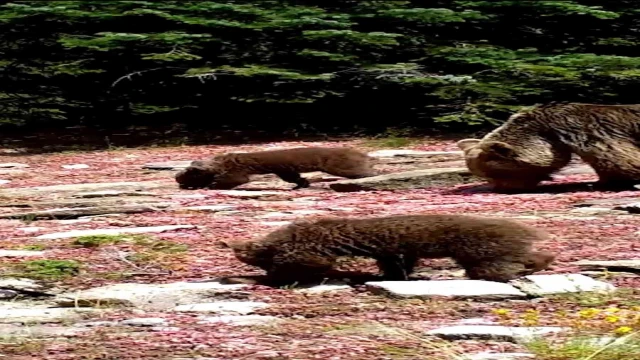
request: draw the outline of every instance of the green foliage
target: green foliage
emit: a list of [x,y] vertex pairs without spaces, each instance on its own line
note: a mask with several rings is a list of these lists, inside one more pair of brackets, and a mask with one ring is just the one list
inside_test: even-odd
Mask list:
[[80,263],[72,260],[33,260],[22,262],[19,266],[23,272],[21,276],[38,279],[49,279],[53,280],[78,274],[80,270]]
[[625,103],[635,102],[640,63],[634,52],[640,40],[640,12],[633,1],[595,2],[591,0],[491,1],[465,0],[357,1],[228,0],[224,1],[17,1],[0,6],[0,70],[6,75],[0,85],[0,124],[34,125],[64,120],[92,124],[162,119],[189,122],[216,115],[212,126],[261,126],[274,121],[316,127],[334,128],[349,124],[360,126],[397,126],[397,118],[412,126],[495,125],[522,106],[554,100]]

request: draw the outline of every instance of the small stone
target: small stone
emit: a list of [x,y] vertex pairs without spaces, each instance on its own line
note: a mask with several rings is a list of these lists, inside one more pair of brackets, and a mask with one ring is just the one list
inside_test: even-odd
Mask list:
[[537,336],[553,333],[557,333],[567,329],[559,327],[512,327],[493,325],[459,325],[440,328],[426,332],[427,334],[436,336],[446,340],[487,340],[516,342],[529,340]]
[[126,228],[104,229],[79,230],[41,235],[35,238],[38,239],[58,239],[78,237],[82,236],[105,235],[137,234],[148,233],[157,233],[167,231],[182,229],[192,229],[197,228],[197,226],[191,225],[165,225],[167,226],[144,227]]
[[0,185],[2,185],[10,183],[12,181],[8,180],[0,179]]
[[134,319],[129,319],[121,321],[121,324],[125,325],[146,327],[164,325],[167,323],[166,319],[160,318],[132,318]]
[[221,301],[219,302],[208,303],[190,304],[177,306],[173,311],[182,312],[199,312],[223,314],[234,314],[245,315],[253,313],[257,309],[268,307],[268,304],[261,302],[245,302]]
[[199,322],[200,324],[221,323],[232,325],[241,326],[261,325],[265,325],[281,321],[279,318],[273,316],[253,315],[224,315],[226,316],[206,317],[201,319],[203,320]]
[[44,255],[44,251],[40,251],[20,250],[0,250],[0,258],[3,257],[25,257],[36,256],[40,256]]
[[236,209],[236,207],[232,205],[203,205],[199,206],[194,206],[182,208],[182,210],[200,211],[213,212],[227,211]]
[[392,281],[370,282],[366,283],[368,290],[374,293],[390,295],[395,297],[412,298],[428,298],[438,296],[456,298],[474,298],[492,300],[525,298],[527,295],[509,284],[477,280],[447,280],[431,281],[420,280],[416,281]]
[[84,169],[89,168],[89,166],[85,164],[75,164],[71,165],[62,165],[63,168],[68,169]]
[[610,292],[615,290],[615,286],[604,282],[599,281],[583,275],[577,274],[552,274],[548,275],[529,275],[509,282],[524,292],[533,296],[541,296],[555,294],[583,292]]
[[0,163],[0,168],[5,169],[9,169],[28,168],[29,166],[29,165],[21,163]]

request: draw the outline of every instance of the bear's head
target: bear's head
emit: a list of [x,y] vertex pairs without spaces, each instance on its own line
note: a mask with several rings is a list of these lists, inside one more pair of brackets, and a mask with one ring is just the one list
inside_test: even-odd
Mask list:
[[202,161],[193,161],[190,166],[182,170],[175,175],[175,179],[176,181],[182,189],[195,189],[204,188],[210,185],[215,179],[217,174],[215,170],[207,165]]
[[476,176],[484,178],[493,186],[495,191],[508,192],[534,189],[541,181],[552,180],[550,174],[555,170],[547,166],[541,166],[528,160],[513,146],[507,143],[499,141],[485,141],[478,139],[465,139],[457,142],[458,147],[464,152],[466,164],[470,172]]
[[270,246],[261,242],[250,240],[246,241],[232,240],[227,241],[221,241],[219,245],[223,248],[230,248],[234,253],[235,258],[243,263],[260,268],[266,271],[271,270],[273,263],[273,259],[274,253]]

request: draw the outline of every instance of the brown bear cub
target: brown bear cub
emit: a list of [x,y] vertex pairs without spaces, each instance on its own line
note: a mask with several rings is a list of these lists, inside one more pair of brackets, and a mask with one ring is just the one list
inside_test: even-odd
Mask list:
[[606,105],[575,103],[558,103],[554,102],[514,114],[502,125],[481,139],[465,139],[458,142],[458,146],[463,150],[468,168],[474,175],[485,178],[493,185],[496,191],[509,192],[534,189],[541,181],[551,180],[550,175],[564,167],[570,162],[572,153],[577,155],[595,170],[599,178],[596,187],[603,190],[614,190],[633,189],[633,185],[640,183],[640,105]]
[[374,258],[385,280],[407,280],[419,259],[450,257],[466,270],[468,278],[504,282],[546,269],[555,258],[554,254],[544,251],[535,251],[531,248],[533,243],[547,238],[547,233],[514,220],[462,215],[433,215],[407,215],[354,219],[342,219],[326,218],[311,222],[306,221],[296,222],[274,231],[260,241],[229,241],[222,244],[231,248],[239,261],[263,269],[274,283],[285,284],[321,276],[332,269],[338,257],[347,256],[360,256]]
[[275,174],[283,180],[297,185],[292,189],[306,188],[310,186],[309,181],[301,177],[299,173],[320,171],[333,175],[353,179],[368,177],[378,174],[373,168],[374,160],[366,154],[351,148],[341,147],[337,148],[309,147],[246,153],[231,153],[219,155],[210,160],[202,161],[193,161],[190,166],[176,174],[175,178],[181,188],[190,189],[204,188],[217,189],[230,189],[249,182],[249,175],[258,174]]

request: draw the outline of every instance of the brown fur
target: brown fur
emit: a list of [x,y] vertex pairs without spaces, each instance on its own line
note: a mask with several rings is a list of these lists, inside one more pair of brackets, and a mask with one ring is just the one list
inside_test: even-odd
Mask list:
[[195,161],[187,168],[176,174],[176,180],[181,188],[201,188],[208,187],[212,189],[231,189],[249,182],[249,175],[258,174],[275,174],[283,180],[297,185],[293,189],[309,188],[309,181],[299,175],[300,173],[316,171],[322,171],[326,173],[351,179],[355,179],[377,175],[373,168],[374,160],[366,154],[351,148],[334,148],[310,147],[246,153],[234,153],[219,155],[208,161]]
[[339,256],[361,256],[374,258],[386,280],[406,280],[420,258],[434,258],[451,257],[465,269],[469,278],[503,282],[544,269],[553,261],[555,256],[548,252],[537,252],[532,250],[533,242],[546,239],[547,233],[514,220],[460,215],[435,215],[409,215],[356,219],[339,219],[327,218],[311,222],[297,222],[274,231],[259,241],[231,241],[224,244],[234,250],[236,258],[240,261],[267,271],[267,276],[280,282],[285,283],[315,276],[321,276],[331,269]]
[[599,177],[598,186],[603,189],[627,189],[640,182],[640,105],[607,105],[572,103],[551,103],[512,115],[506,123],[488,134],[482,139],[465,139],[458,142],[458,146],[464,151],[467,165],[471,172],[477,176],[486,178],[499,191],[529,190],[534,188],[542,181],[551,179],[550,175],[567,165],[571,159],[571,154],[575,153],[595,170]]
[[342,147],[337,148],[309,147],[246,153],[230,153],[217,156],[207,161],[195,161],[187,168],[179,172],[175,178],[182,188],[195,188],[230,189],[249,182],[249,175],[258,174],[275,174],[283,180],[287,182],[296,184],[295,189],[310,187],[309,181],[301,177],[299,173],[321,171],[333,175],[353,179],[373,176],[377,174],[373,168],[374,160],[366,154],[351,148]]

